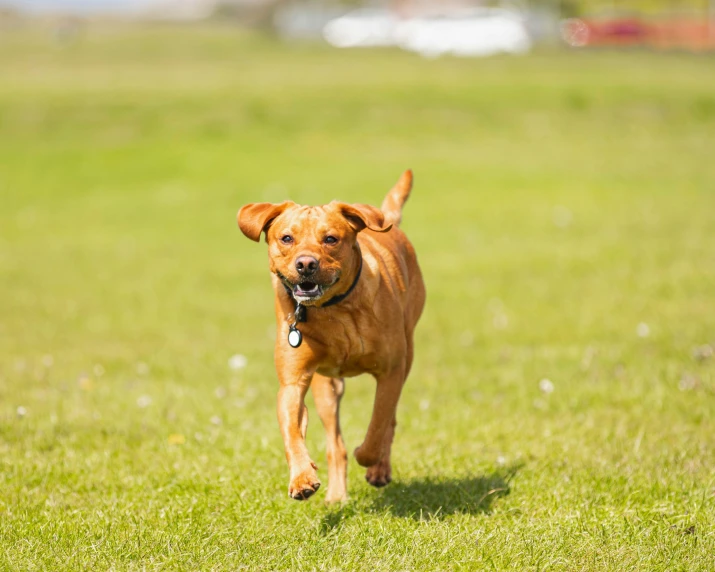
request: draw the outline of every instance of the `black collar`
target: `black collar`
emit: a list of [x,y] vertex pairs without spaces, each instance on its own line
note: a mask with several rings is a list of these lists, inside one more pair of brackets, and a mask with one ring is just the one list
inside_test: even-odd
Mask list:
[[[345,299],[354,289],[357,285],[360,277],[363,264],[362,253],[358,248],[358,252],[360,256],[360,264],[357,273],[353,282],[347,291],[342,294],[335,296],[320,306],[322,308],[331,306],[337,304]],[[288,294],[294,301],[296,306],[295,315],[295,322],[304,322],[307,320],[306,311],[306,307],[302,305],[293,298],[293,293],[290,287],[286,283],[282,281],[283,286]]]
[[328,307],[337,304],[343,300],[353,291],[357,284],[360,277],[363,263],[362,256],[360,258],[360,264],[355,278],[348,290],[344,293],[331,298],[328,302],[324,303],[321,307]]

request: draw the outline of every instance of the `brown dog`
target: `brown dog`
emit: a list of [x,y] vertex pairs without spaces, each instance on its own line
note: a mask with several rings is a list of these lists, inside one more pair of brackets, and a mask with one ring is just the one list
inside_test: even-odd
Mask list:
[[413,247],[399,227],[402,207],[412,188],[412,172],[407,170],[384,200],[381,211],[369,205],[334,202],[320,207],[301,206],[289,201],[278,204],[260,203],[246,205],[238,213],[238,226],[249,239],[259,242],[262,231],[266,233],[275,299],[277,326],[275,362],[280,383],[277,407],[278,418],[290,471],[289,495],[296,500],[306,499],[319,489],[320,483],[305,444],[308,417],[304,399],[311,384],[317,409],[326,432],[329,481],[326,502],[346,500],[347,456],[339,425],[339,405],[344,389],[343,378],[370,372],[376,379],[377,385],[373,412],[364,442],[353,452],[359,464],[367,468],[366,480],[378,488],[391,482],[390,452],[396,424],[395,414],[399,397],[413,360],[413,332],[425,303],[425,288]]

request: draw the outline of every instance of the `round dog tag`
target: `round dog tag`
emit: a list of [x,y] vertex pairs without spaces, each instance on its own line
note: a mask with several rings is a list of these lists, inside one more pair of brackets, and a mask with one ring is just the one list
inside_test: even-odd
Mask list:
[[300,331],[293,326],[291,326],[289,331],[288,338],[288,342],[294,349],[300,346],[302,342],[302,335]]

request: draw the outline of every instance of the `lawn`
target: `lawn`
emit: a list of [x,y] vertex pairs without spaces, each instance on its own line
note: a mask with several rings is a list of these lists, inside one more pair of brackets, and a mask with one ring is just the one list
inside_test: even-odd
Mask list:
[[[713,57],[642,52],[541,52],[523,57],[427,60],[393,50],[342,52],[311,44],[290,45],[223,27],[89,27],[73,40],[61,42],[45,28],[4,29],[0,44],[0,570],[140,569],[549,570],[712,570],[715,563],[715,116]],[[417,178],[402,226],[416,245],[428,289],[427,307],[417,330],[415,365],[400,403],[392,485],[377,491],[364,482],[364,471],[351,459],[348,503],[330,507],[323,502],[327,474],[322,429],[313,413],[307,440],[325,486],[303,504],[287,496],[288,472],[275,416],[274,319],[265,245],[248,242],[236,228],[235,213],[243,203],[269,200],[378,202],[408,166]],[[375,382],[362,376],[348,381],[341,413],[349,451],[362,441],[371,409]]]

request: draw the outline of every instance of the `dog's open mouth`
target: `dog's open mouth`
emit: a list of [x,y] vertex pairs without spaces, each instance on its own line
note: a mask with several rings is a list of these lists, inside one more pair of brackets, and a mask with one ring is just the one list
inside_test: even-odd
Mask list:
[[323,289],[321,286],[314,282],[308,281],[304,281],[294,286],[293,289],[294,296],[297,298],[316,298],[322,295]]

